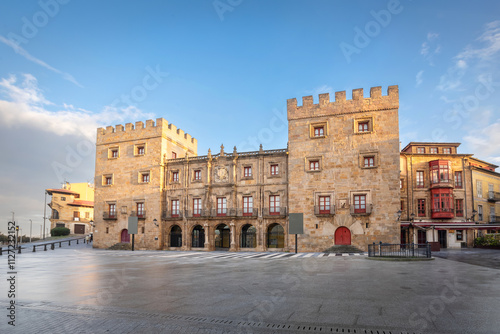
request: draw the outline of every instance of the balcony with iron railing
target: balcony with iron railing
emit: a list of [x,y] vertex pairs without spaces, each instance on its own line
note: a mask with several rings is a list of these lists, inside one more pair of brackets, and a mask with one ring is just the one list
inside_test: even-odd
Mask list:
[[281,218],[285,216],[286,216],[287,212],[286,207],[279,207],[275,208],[263,208],[263,217],[271,218],[272,217]]
[[103,219],[106,220],[115,220],[117,219],[117,215],[116,213],[104,212],[103,213]]
[[500,216],[492,215],[491,214],[489,221],[490,224],[496,224],[500,223]]
[[137,217],[139,219],[145,219],[146,217],[146,211],[142,211],[136,212],[137,211],[132,211],[131,214],[132,217]]
[[324,206],[320,206],[316,205],[315,207],[314,205],[314,214],[317,216],[331,216],[335,214],[335,205]]
[[191,218],[195,219],[198,218],[221,217],[243,217],[254,218],[258,217],[259,210],[256,208],[245,209],[241,208],[237,209],[233,208],[227,208],[223,209],[211,209],[189,210],[181,210],[173,212],[171,210],[167,211],[163,211],[162,215],[162,219],[167,220],[177,220],[185,218]]
[[351,205],[350,208],[350,214],[353,215],[360,215],[358,216],[366,215],[370,215],[372,212],[372,205],[371,203],[367,203],[364,209],[356,208],[355,209],[355,205]]
[[495,202],[500,201],[500,192],[490,191],[488,193],[488,201]]

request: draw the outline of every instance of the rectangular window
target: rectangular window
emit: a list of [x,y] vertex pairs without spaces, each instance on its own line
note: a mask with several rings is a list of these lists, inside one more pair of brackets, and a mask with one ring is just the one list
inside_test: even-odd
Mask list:
[[463,239],[463,230],[456,230],[456,240],[458,241],[462,241]]
[[174,159],[178,158],[177,157],[177,153],[176,152],[172,152],[171,158]]
[[330,212],[330,196],[319,196],[319,213],[322,214],[329,214]]
[[179,182],[179,173],[178,171],[174,171],[173,173],[172,171],[172,182]]
[[423,188],[424,186],[424,171],[417,171],[416,174],[416,187],[419,188]]
[[144,203],[140,202],[138,203],[136,203],[137,213],[137,217],[139,218],[143,218],[145,215],[145,208]]
[[110,233],[109,232],[109,227],[106,227],[106,234]]
[[85,212],[85,218],[88,219],[90,218],[90,213],[89,212]]
[[143,183],[147,183],[150,182],[150,174],[148,173],[142,173],[141,176],[141,180]]
[[430,149],[430,153],[433,154],[437,154],[438,152],[438,148],[436,147],[431,147]]
[[66,197],[61,196],[61,201],[66,201]]
[[276,176],[274,175],[278,175],[279,171],[279,165],[277,164],[274,164],[270,165],[270,171],[271,175]]
[[108,210],[109,218],[116,218],[116,204],[109,204],[108,206]]
[[111,152],[111,158],[118,158],[118,149],[112,149]]
[[354,195],[354,212],[357,213],[366,213],[366,195]]
[[279,215],[280,213],[280,196],[278,195],[270,195],[269,198],[270,207],[269,211],[270,215]]
[[217,216],[226,216],[227,212],[227,201],[225,197],[218,197],[217,200]]
[[478,205],[478,221],[483,221],[483,209],[482,205]]
[[455,174],[455,188],[461,188],[463,187],[462,182],[462,171],[456,171]]
[[482,181],[478,180],[476,182],[476,187],[477,197],[482,198]]
[[317,160],[311,160],[313,161],[309,161],[309,170],[314,171],[316,171],[320,169],[319,166],[319,161]]
[[317,126],[319,127],[314,127],[314,137],[320,137],[324,136],[324,127],[322,126]]
[[451,154],[451,148],[443,148],[443,154]]
[[374,157],[372,156],[366,156],[368,157],[364,157],[364,167],[374,167]]
[[106,176],[105,179],[105,185],[112,185],[112,180],[113,180],[111,176]]
[[420,154],[425,154],[425,147],[418,147],[417,149],[417,153]]
[[201,170],[195,170],[194,173],[194,180],[196,181],[200,181],[201,179]]
[[401,200],[400,203],[400,210],[403,211],[404,209],[404,200]]
[[252,175],[252,167],[250,166],[245,166],[244,169],[244,177],[251,177]]
[[177,199],[173,199],[175,200],[171,200],[171,216],[174,217],[179,217],[179,200]]
[[425,199],[418,199],[418,216],[421,217],[425,217],[426,215]]
[[194,199],[193,200],[193,216],[201,216],[201,198],[196,198]]
[[143,146],[137,146],[137,155],[144,155],[145,153],[145,147]]
[[447,213],[452,212],[453,208],[452,207],[452,198],[450,193],[435,193],[433,196],[433,212],[440,212]]
[[179,201],[178,199],[175,199],[171,200],[171,217],[179,217],[180,210],[179,205]]
[[253,213],[253,197],[251,196],[244,196],[243,199],[243,215],[246,216],[251,216]]
[[358,122],[358,132],[369,132],[369,121],[361,121],[363,122]]
[[78,211],[74,211],[73,214],[73,220],[75,221],[79,221],[80,219],[80,212]]
[[457,199],[455,200],[455,204],[456,216],[458,217],[462,217],[464,216],[463,207],[463,199]]

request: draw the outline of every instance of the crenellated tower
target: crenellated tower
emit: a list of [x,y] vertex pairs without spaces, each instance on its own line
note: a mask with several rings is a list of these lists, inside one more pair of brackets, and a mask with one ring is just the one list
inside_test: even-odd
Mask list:
[[[319,251],[335,245],[344,244],[352,244],[364,250],[369,242],[396,242],[399,237],[399,225],[396,220],[399,207],[399,134],[398,119],[399,97],[398,86],[388,86],[387,95],[382,95],[381,87],[370,88],[370,97],[364,98],[363,89],[353,89],[352,99],[347,100],[345,91],[335,92],[335,101],[331,101],[328,93],[319,95],[319,103],[313,104],[313,96],[302,97],[302,106],[298,106],[295,98],[287,100],[289,143],[289,213],[304,213],[304,234],[299,237],[299,247],[304,251]],[[294,248],[294,241],[292,237],[290,247]]]
[[139,229],[135,239],[137,249],[162,249],[163,236],[164,232],[161,225],[161,214],[163,210],[165,178],[164,164],[166,159],[197,155],[197,140],[187,133],[159,117],[156,121],[151,120],[141,121],[97,129],[95,180],[95,206],[94,210],[95,232],[95,238],[94,247],[103,248],[111,246],[127,238],[128,216],[138,216]]

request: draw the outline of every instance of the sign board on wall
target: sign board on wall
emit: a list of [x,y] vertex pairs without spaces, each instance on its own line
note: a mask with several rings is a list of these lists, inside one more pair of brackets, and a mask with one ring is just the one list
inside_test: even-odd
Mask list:
[[289,234],[303,234],[303,213],[290,213],[289,216]]
[[138,232],[138,217],[136,216],[131,216],[129,217],[128,218],[128,234],[137,234]]

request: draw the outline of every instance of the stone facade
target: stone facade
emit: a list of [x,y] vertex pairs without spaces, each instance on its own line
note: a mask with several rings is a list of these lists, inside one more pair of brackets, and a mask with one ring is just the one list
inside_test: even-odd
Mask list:
[[[304,213],[304,234],[298,237],[299,249],[306,251],[319,251],[342,242],[338,233],[345,232],[353,245],[365,250],[368,243],[377,242],[397,243],[399,239],[399,226],[397,220],[397,212],[399,208],[399,141],[398,118],[399,96],[397,86],[389,86],[387,96],[382,96],[380,87],[371,88],[369,98],[364,98],[362,89],[352,90],[352,100],[346,100],[345,92],[335,92],[335,101],[331,102],[328,94],[319,94],[319,104],[313,104],[313,96],[302,97],[302,106],[297,106],[296,99],[288,100],[289,140],[289,213]],[[322,205],[322,201],[328,201],[330,205],[329,211]],[[291,239],[290,246],[294,248],[295,239]]]
[[160,118],[155,121],[138,122],[134,124],[118,125],[114,127],[101,128],[97,129],[95,180],[95,218],[94,247],[105,248],[127,239],[128,223],[128,216],[137,216],[139,220],[138,233],[135,237],[135,243],[138,249],[163,249],[163,230],[159,228],[164,200],[164,163],[167,158],[179,156],[187,154],[196,155],[198,141],[165,120]]
[[[288,239],[286,218],[287,198],[287,153],[285,149],[238,153],[235,147],[232,153],[225,153],[222,146],[220,153],[213,156],[209,150],[209,155],[190,158],[168,160],[166,167],[166,205],[163,217],[164,221],[165,247],[172,249],[199,249],[212,250],[216,248],[235,250],[283,250]],[[279,238],[267,238],[273,228],[280,233]],[[177,236],[172,233],[174,226],[177,231]],[[179,242],[179,230],[181,234],[181,242]]]
[[[193,249],[212,250],[218,248],[233,250],[295,250],[295,239],[288,235],[288,212],[304,213],[304,232],[298,239],[299,251],[321,251],[333,245],[349,243],[365,250],[370,242],[399,242],[399,175],[398,86],[389,86],[387,95],[383,95],[380,87],[371,88],[369,98],[364,98],[362,89],[353,90],[353,100],[347,100],[345,92],[335,92],[335,101],[330,103],[328,94],[320,94],[318,104],[313,104],[313,97],[303,97],[303,106],[297,106],[296,99],[288,100],[289,145],[287,149],[238,152],[235,146],[232,153],[225,152],[222,145],[220,153],[197,156],[196,141],[163,120],[140,122],[98,130],[97,140],[95,180],[96,188],[96,226],[94,247],[108,247],[122,240],[127,241],[127,219],[135,214],[139,219],[139,231],[134,243],[138,249]],[[144,174],[150,175],[147,182],[141,181]]]
[[51,200],[48,205],[52,212],[50,214],[50,228],[61,227],[69,228],[71,234],[87,234],[92,232],[91,222],[94,216],[94,186],[87,183],[65,183],[61,189],[46,189],[46,193],[51,196]]

